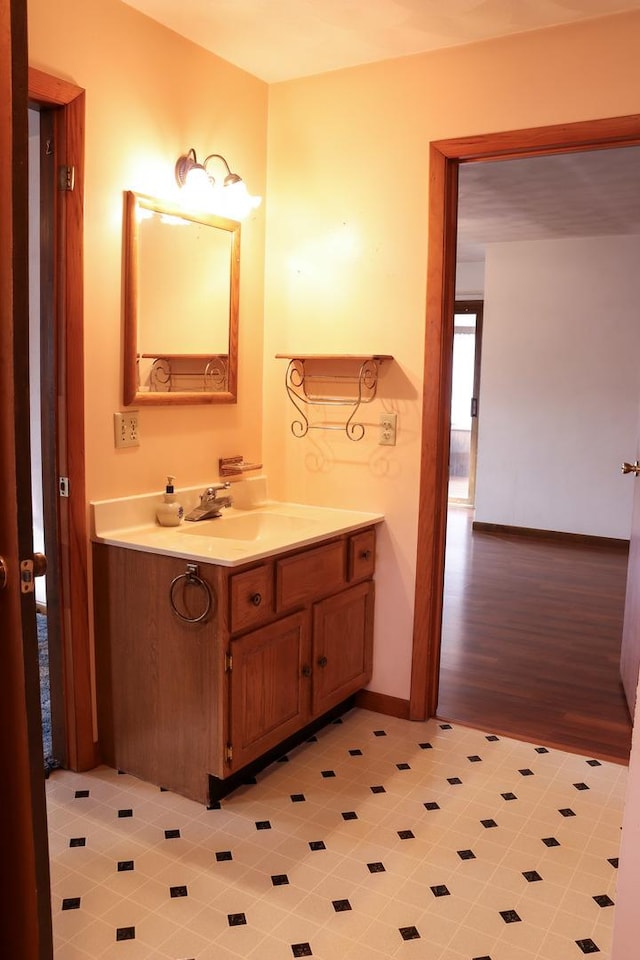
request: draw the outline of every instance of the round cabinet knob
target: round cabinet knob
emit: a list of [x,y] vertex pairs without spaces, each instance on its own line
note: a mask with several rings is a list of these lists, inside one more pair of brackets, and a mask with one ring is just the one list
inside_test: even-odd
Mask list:
[[0,590],[4,589],[7,585],[8,577],[8,573],[6,564],[3,557],[0,557]]
[[305,664],[302,668],[301,672],[303,677],[307,678],[311,677],[312,673],[312,669],[309,665]]
[[328,661],[326,656],[321,656],[318,660],[317,662],[319,667],[325,668],[328,662]]
[[253,606],[258,607],[262,601],[262,597],[260,593],[256,592],[250,596],[250,601]]
[[367,549],[360,552],[360,559],[365,560],[369,560],[371,556],[371,551]]

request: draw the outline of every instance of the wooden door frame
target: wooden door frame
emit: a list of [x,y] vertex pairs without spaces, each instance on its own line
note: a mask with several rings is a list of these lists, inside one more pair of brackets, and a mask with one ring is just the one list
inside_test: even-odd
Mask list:
[[455,286],[458,168],[461,163],[530,157],[640,144],[640,115],[625,116],[437,141],[430,143],[427,287],[420,492],[418,520],[417,570],[414,612],[413,649],[409,714],[411,719],[420,720],[435,715],[438,699],[447,509],[449,431]]
[[57,334],[57,354],[58,404],[56,429],[57,437],[57,475],[69,477],[69,498],[58,497],[58,526],[60,543],[62,668],[64,680],[66,763],[73,770],[90,769],[99,761],[93,734],[92,678],[88,606],[88,556],[84,448],[83,280],[83,224],[85,91],[76,85],[33,68],[28,69],[28,91],[30,103],[54,109],[54,136],[57,168],[65,164],[74,168],[74,188],[69,191],[56,190],[55,213],[54,323]]

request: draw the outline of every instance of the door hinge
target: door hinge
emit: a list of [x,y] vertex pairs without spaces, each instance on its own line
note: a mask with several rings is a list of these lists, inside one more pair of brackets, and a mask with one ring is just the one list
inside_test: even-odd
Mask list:
[[225,652],[224,668],[225,672],[231,672],[233,668],[233,655],[229,652]]
[[478,415],[478,397],[472,397],[471,399],[470,412],[470,416],[475,419]]
[[59,168],[59,189],[62,191],[73,191],[75,183],[75,167],[68,165],[61,165]]
[[68,498],[70,495],[70,487],[69,478],[64,476],[60,476],[58,480],[58,488],[60,497]]
[[225,749],[225,762],[228,766],[232,763],[233,753],[232,743],[227,743]]

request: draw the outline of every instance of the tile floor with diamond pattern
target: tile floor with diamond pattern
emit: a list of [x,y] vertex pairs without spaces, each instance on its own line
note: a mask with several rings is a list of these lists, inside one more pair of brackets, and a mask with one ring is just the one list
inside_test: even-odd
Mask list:
[[210,810],[106,767],[83,774],[55,770],[47,781],[55,960],[148,960],[286,960],[305,956],[323,960],[578,960],[588,953],[609,959],[626,768],[438,721],[414,723],[354,709]]

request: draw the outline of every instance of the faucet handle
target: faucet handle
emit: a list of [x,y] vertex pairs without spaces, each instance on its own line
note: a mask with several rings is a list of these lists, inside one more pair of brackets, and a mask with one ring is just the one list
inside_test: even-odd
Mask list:
[[216,499],[216,495],[217,491],[230,488],[230,481],[225,481],[227,482],[213,484],[207,487],[200,496],[201,503],[204,504],[211,502]]

